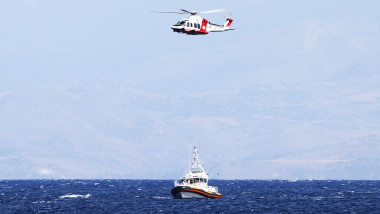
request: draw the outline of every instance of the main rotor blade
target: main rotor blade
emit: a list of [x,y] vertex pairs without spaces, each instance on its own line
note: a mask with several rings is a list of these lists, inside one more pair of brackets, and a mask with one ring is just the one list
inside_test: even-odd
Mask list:
[[187,12],[167,12],[155,11],[151,11],[149,12],[160,13],[166,13],[179,14],[187,14]]
[[218,9],[216,10],[212,10],[199,12],[197,13],[201,14],[208,13],[223,12],[228,11],[225,9]]
[[179,9],[187,13],[195,15],[193,14],[197,14],[197,12],[195,11],[190,11],[183,9]]

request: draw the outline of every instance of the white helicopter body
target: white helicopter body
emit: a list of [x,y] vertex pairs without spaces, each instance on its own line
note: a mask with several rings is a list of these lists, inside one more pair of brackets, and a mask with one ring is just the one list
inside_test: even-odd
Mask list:
[[[204,35],[209,33],[210,32],[222,32],[230,30],[235,30],[231,28],[230,27],[233,21],[230,17],[226,18],[226,23],[225,21],[224,25],[220,25],[214,24],[203,18],[197,15],[199,13],[207,13],[218,12],[227,11],[223,9],[209,11],[199,12],[193,11],[189,11],[181,9],[184,12],[156,12],[159,13],[169,13],[184,14],[188,13],[192,15],[188,19],[183,19],[176,24],[172,26],[171,27],[171,28],[174,32],[187,34],[192,35]],[[155,12],[157,11],[152,11]]]

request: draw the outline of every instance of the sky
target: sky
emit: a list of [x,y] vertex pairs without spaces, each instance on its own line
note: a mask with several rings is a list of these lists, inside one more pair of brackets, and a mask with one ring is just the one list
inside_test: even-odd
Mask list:
[[[380,28],[379,1],[298,1],[262,0],[216,1],[162,1],[80,0],[53,1],[43,0],[0,1],[0,179],[109,179],[178,179],[188,170],[192,146],[198,145],[200,158],[211,179],[380,179]],[[229,12],[204,14],[204,18],[214,23],[224,24],[224,16],[230,15],[234,20],[232,27],[237,30],[201,36],[190,36],[172,32],[170,26],[187,15],[150,13],[150,11],[177,11],[181,9],[201,11],[226,8]]]

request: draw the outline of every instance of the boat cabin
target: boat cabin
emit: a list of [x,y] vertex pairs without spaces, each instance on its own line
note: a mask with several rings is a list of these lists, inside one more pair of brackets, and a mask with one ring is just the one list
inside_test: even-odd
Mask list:
[[185,178],[187,179],[182,178],[180,179],[181,183],[186,183],[190,184],[203,183],[207,184],[207,181],[209,181],[205,178]]

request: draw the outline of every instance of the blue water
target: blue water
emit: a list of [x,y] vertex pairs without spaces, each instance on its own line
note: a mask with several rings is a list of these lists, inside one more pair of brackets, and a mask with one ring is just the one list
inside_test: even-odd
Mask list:
[[237,181],[233,180],[212,180],[209,185],[217,186],[224,197],[220,199],[174,199],[169,192],[173,186],[173,181],[167,180],[2,180],[0,184],[0,213],[202,213],[329,213],[380,213],[380,181],[286,181],[276,180],[272,181],[252,180]]

